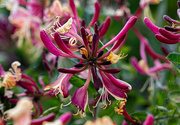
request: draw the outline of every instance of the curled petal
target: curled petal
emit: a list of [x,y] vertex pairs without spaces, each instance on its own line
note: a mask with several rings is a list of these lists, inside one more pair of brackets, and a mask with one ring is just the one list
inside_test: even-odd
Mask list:
[[65,113],[58,118],[61,122],[62,121],[63,124],[65,124],[71,119],[72,115],[72,113],[71,112],[67,112]]
[[85,47],[88,48],[88,43],[86,35],[86,32],[84,27],[81,27],[81,35],[83,39]]
[[103,26],[102,27],[99,31],[99,35],[100,37],[104,36],[104,35],[108,30],[110,26],[111,22],[111,18],[109,17],[108,16],[104,22]]
[[132,89],[131,85],[127,84],[127,83],[115,78],[112,74],[108,73],[105,73],[109,79],[110,79],[112,83],[120,88],[124,89],[128,89],[131,90]]
[[134,26],[135,22],[137,21],[137,17],[136,16],[132,16],[126,23],[122,30],[121,30],[117,36],[116,36],[110,41],[100,48],[98,51],[99,52],[108,46],[112,44],[119,39],[123,37],[124,37],[124,36],[130,28]]
[[167,38],[172,40],[176,40],[180,38],[180,35],[178,34],[174,34],[168,31],[163,28],[160,28],[159,31],[163,36]]
[[79,107],[80,112],[82,110],[84,112],[86,108],[88,101],[88,95],[87,88],[84,86],[82,87],[77,90],[76,91],[72,98],[72,104],[77,106],[78,107]]
[[94,54],[96,54],[96,50],[98,46],[97,43],[98,45],[97,39],[97,35],[96,32],[93,36],[92,43],[92,57],[97,55]]
[[62,68],[58,68],[58,71],[61,72],[66,73],[75,74],[81,72],[87,68],[87,66],[86,66],[81,69],[70,69]]
[[62,51],[68,54],[72,57],[80,59],[83,59],[81,57],[75,54],[70,50],[69,51],[69,47],[68,49],[67,47],[62,40],[59,34],[59,33],[56,32],[54,35],[54,38],[56,42]]
[[172,69],[170,64],[168,63],[163,63],[165,64],[160,64],[155,66],[151,68],[149,68],[148,72],[151,73],[157,73],[155,72],[167,69]]
[[145,24],[149,27],[152,32],[156,34],[159,34],[159,27],[155,26],[151,21],[149,18],[145,17],[144,20]]
[[44,90],[55,89],[57,89],[59,86],[59,91],[61,95],[65,98],[69,96],[68,84],[70,79],[73,75],[74,74],[62,74],[55,82],[45,87]]
[[48,50],[53,54],[57,56],[70,57],[71,57],[71,56],[63,52],[56,47],[52,42],[48,36],[48,35],[45,30],[41,30],[43,31],[40,31],[40,35],[41,39]]
[[98,20],[100,12],[100,6],[98,2],[97,1],[94,3],[95,11],[94,15],[88,27],[89,28]]
[[179,38],[178,40],[172,40],[165,37],[159,34],[156,34],[155,36],[157,40],[158,40],[163,43],[168,44],[175,44],[179,42]]
[[164,26],[165,29],[169,31],[174,32],[180,31],[180,28],[176,27],[166,26]]
[[150,116],[149,114],[143,124],[144,125],[153,125],[154,123],[154,119],[153,115],[150,114]]
[[87,90],[89,85],[89,83],[91,79],[91,68],[89,68],[88,78],[87,79],[85,84],[81,88],[77,89],[73,97],[72,98],[72,104],[77,106],[79,109],[79,111],[83,111],[84,112],[88,103],[88,94]]
[[164,20],[166,20],[168,23],[172,24],[176,24],[180,25],[180,22],[169,17],[170,16],[165,15],[163,16]]
[[180,9],[177,9],[177,13],[179,18],[180,18]]
[[43,123],[45,121],[51,121],[55,119],[55,114],[53,113],[51,113],[46,116],[39,118],[31,120],[31,125],[39,125]]
[[127,98],[126,92],[127,94],[129,91],[129,89],[123,89],[111,83],[110,79],[101,71],[99,71],[101,75],[103,82],[104,86],[109,93],[117,100],[123,100]]
[[74,1],[75,0],[69,0],[69,3],[73,13],[76,20],[77,25],[80,31],[80,26],[81,28],[80,24],[77,11],[76,8]]
[[102,83],[97,73],[97,69],[94,67],[90,68],[92,69],[92,73],[94,86],[97,91],[99,88],[102,88]]
[[107,73],[112,73],[113,74],[118,73],[122,70],[120,68],[114,69],[101,69],[103,68],[99,69]]
[[140,73],[144,75],[148,74],[138,65],[138,62],[136,58],[134,57],[132,57],[131,60],[131,62],[135,69]]

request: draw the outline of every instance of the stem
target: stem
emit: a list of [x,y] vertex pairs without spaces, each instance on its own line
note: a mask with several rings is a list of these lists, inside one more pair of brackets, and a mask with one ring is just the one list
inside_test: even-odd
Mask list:
[[155,120],[165,119],[168,118],[175,117],[180,118],[180,115],[176,115],[172,114],[174,115],[167,115],[159,117],[156,117]]

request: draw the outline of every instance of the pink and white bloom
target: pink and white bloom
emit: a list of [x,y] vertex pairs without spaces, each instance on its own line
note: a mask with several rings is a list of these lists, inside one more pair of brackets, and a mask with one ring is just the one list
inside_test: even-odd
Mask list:
[[7,119],[12,119],[14,123],[13,125],[29,125],[31,121],[31,111],[33,107],[33,105],[31,101],[31,100],[28,99],[28,98],[24,98],[19,101],[18,102],[16,106],[16,107],[5,112],[6,115],[7,113]]
[[[53,36],[56,43],[59,49],[55,46],[49,37],[45,30],[41,30],[40,35],[42,40],[47,49],[53,54],[57,56],[60,56],[72,58],[76,58],[80,60],[80,62],[70,69],[58,68],[58,71],[64,73],[52,84],[48,85],[45,89],[54,89],[58,93],[62,93],[63,97],[67,97],[69,93],[68,86],[69,79],[75,74],[82,72],[88,68],[88,76],[84,86],[76,90],[71,103],[75,105],[78,109],[78,112],[82,117],[85,116],[85,110],[87,106],[88,102],[88,91],[87,91],[92,74],[95,89],[103,88],[102,89],[104,93],[101,94],[108,94],[108,93],[118,100],[123,100],[127,98],[126,93],[130,92],[131,86],[127,83],[121,80],[116,79],[112,74],[120,72],[120,69],[107,69],[108,65],[116,63],[120,59],[126,58],[121,52],[118,56],[112,52],[117,49],[121,44],[124,39],[127,32],[135,23],[137,19],[134,15],[128,21],[118,35],[114,37],[114,38],[99,49],[98,50],[100,34],[99,30],[97,23],[95,23],[94,28],[95,33],[92,34],[92,38],[89,38],[89,32],[83,27],[81,27],[81,38],[77,33],[75,29],[72,17],[65,24],[60,26],[58,23],[52,27],[58,26],[51,35]],[[80,55],[75,53],[68,48],[62,39],[63,36],[74,37],[83,45],[79,45],[78,50]],[[114,43],[113,47],[112,47],[105,55],[103,49]],[[107,24],[109,23],[104,23],[104,25]],[[100,97],[97,104],[101,98]],[[103,31],[101,34],[104,34]],[[104,28],[102,27],[103,30],[106,26]],[[105,99],[109,100],[108,98]],[[108,104],[103,104],[106,105]]]

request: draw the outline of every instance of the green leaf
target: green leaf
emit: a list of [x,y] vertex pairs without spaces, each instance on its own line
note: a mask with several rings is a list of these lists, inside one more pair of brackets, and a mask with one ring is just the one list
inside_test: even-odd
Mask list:
[[[113,104],[105,109],[104,108],[98,116],[100,117],[107,116],[105,115],[110,116],[111,116],[115,114],[114,107],[117,107],[118,105],[117,106],[118,100],[117,100],[113,102]],[[102,104],[102,106],[103,106],[103,105]]]
[[51,113],[53,113],[57,114],[59,111],[59,107],[61,106],[57,106],[50,108],[44,111],[42,115],[43,116],[45,116]]
[[[73,75],[69,81],[72,85],[78,87],[79,88],[83,86],[85,84],[86,80],[78,77],[79,76]],[[88,92],[92,94],[95,94],[96,92],[96,91],[92,82],[91,81],[88,88]]]
[[171,61],[179,70],[180,68],[180,53],[173,52],[171,53],[167,56],[167,59]]
[[171,93],[170,91],[168,95],[171,100],[177,103],[180,103],[180,91],[171,91]]

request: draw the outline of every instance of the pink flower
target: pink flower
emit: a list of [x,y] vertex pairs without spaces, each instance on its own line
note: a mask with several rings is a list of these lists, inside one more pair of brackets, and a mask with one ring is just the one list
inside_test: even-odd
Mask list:
[[[54,39],[59,49],[55,46],[49,37],[46,31],[42,30],[40,33],[41,38],[47,49],[53,54],[57,56],[60,56],[79,59],[81,61],[70,69],[62,68],[58,68],[58,71],[64,73],[52,84],[47,86],[45,89],[54,89],[58,93],[62,93],[63,97],[67,97],[69,93],[68,92],[68,82],[71,77],[75,74],[82,72],[88,68],[88,77],[85,83],[81,88],[77,89],[72,99],[71,103],[75,105],[78,109],[77,115],[79,113],[82,117],[85,116],[85,110],[87,106],[88,102],[88,91],[87,91],[92,74],[93,78],[95,90],[96,89],[102,88],[107,95],[108,93],[118,100],[126,99],[127,97],[126,93],[130,92],[131,86],[127,83],[121,80],[117,80],[112,74],[120,72],[120,69],[107,69],[106,67],[111,64],[117,63],[119,59],[125,58],[124,54],[120,53],[119,56],[112,52],[121,45],[121,43],[125,37],[124,37],[129,29],[134,25],[137,19],[134,15],[128,21],[118,35],[114,37],[114,38],[99,49],[98,50],[100,35],[99,28],[96,22],[94,25],[94,34],[93,34],[83,27],[80,28],[81,34],[81,38],[77,33],[76,27],[72,18],[71,18],[63,25],[59,25],[59,19],[53,27],[54,29],[51,35]],[[63,40],[64,36],[69,37],[71,42],[71,38],[74,38],[82,44],[78,46],[78,50],[80,55],[73,52],[67,46]],[[115,43],[111,49],[106,53],[102,50],[114,43]],[[102,29],[106,30],[106,24],[110,25],[109,24],[109,18],[107,18]],[[71,0],[70,5],[73,11],[75,6],[72,0]],[[101,32],[101,36],[105,34],[105,32]],[[76,11],[74,9],[73,13],[76,15]],[[77,24],[77,18],[76,21]],[[99,3],[94,3],[97,4]]]
[[[168,26],[164,26],[164,28],[160,28],[160,27],[154,25],[149,18],[145,17],[144,20],[145,24],[149,27],[152,32],[156,34],[155,36],[157,40],[163,43],[168,44],[174,44],[179,43],[180,39],[180,34],[179,36],[180,28],[177,26],[175,25],[180,25],[180,22],[169,17],[170,16],[164,15],[163,17],[165,21],[166,21],[171,24],[172,24],[172,27]],[[180,11],[178,10],[180,10],[179,8],[177,11],[178,16],[180,15]],[[178,3],[178,7],[180,8],[179,4],[180,2],[180,1],[176,2]]]
[[150,116],[149,114],[143,124],[144,125],[153,125],[154,123],[154,119],[153,115],[150,114]]

